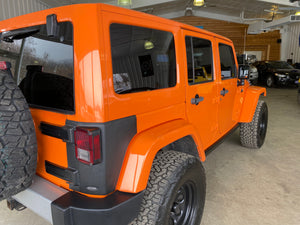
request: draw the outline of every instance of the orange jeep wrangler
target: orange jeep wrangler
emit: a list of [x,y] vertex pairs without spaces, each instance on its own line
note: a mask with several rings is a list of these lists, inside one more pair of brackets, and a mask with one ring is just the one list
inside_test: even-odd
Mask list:
[[203,212],[206,188],[205,175],[201,162],[205,161],[207,154],[226,136],[239,127],[242,145],[251,148],[260,148],[265,140],[268,113],[266,104],[258,98],[267,93],[264,88],[250,86],[247,80],[248,71],[245,66],[238,66],[232,41],[226,38],[195,27],[137,12],[102,4],[85,4],[60,7],[17,17],[0,22],[0,146],[0,200],[7,199],[10,209],[21,209],[27,207],[54,225],[121,225],[125,224],[188,225],[199,225]]

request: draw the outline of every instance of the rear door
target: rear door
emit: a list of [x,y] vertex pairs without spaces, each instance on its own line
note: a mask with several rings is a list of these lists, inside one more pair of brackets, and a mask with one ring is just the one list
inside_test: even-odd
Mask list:
[[104,49],[107,53],[107,66],[108,84],[109,120],[114,120],[130,116],[135,115],[137,119],[137,127],[138,131],[144,130],[162,123],[172,120],[184,117],[184,87],[178,79],[177,59],[179,56],[175,49],[176,43],[175,38],[180,29],[172,24],[166,24],[152,18],[151,22],[142,17],[137,17],[133,20],[131,16],[106,11],[103,15],[105,40],[106,44]]
[[218,75],[220,79],[220,82],[218,88],[218,97],[220,100],[218,114],[219,127],[222,134],[228,132],[238,122],[233,118],[235,118],[234,113],[234,106],[236,95],[238,90],[237,83],[237,64],[234,52],[234,49],[232,44],[228,42],[222,40],[218,40],[219,65],[216,65],[219,67],[219,71]]
[[205,149],[211,145],[218,136],[217,109],[218,111],[217,94],[217,85],[214,67],[215,57],[213,54],[215,46],[214,38],[209,36],[190,31],[183,31],[185,40],[186,51],[187,89],[186,95],[187,113],[188,120],[195,126],[201,138],[202,144]]

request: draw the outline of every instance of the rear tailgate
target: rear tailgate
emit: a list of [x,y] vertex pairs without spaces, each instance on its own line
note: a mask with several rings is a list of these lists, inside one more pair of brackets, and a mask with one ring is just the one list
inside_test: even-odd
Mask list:
[[23,93],[30,108],[35,125],[38,144],[38,158],[37,173],[60,186],[68,187],[67,182],[54,176],[47,174],[45,168],[45,162],[47,161],[64,168],[68,167],[66,143],[63,140],[42,134],[40,127],[41,121],[50,124],[54,124],[58,126],[64,126],[69,116],[75,114],[74,91],[73,40],[73,26],[71,22],[59,22],[60,29],[55,37],[47,35],[46,24],[42,25],[28,27],[6,32],[2,34],[3,41],[0,44],[0,48],[5,54],[0,53],[0,59],[12,62],[12,73],[15,80]]

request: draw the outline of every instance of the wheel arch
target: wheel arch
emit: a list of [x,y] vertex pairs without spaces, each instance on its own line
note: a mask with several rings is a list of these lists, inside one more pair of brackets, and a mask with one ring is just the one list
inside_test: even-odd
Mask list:
[[191,135],[187,135],[187,136],[181,138],[169,144],[161,150],[173,150],[173,151],[185,153],[193,156],[199,159],[201,159],[200,158],[196,143]]
[[[199,137],[195,128],[190,124],[184,120],[181,119],[168,122],[142,132],[136,135],[131,142],[128,147],[119,178],[116,189],[120,191],[134,193],[138,193],[146,188],[153,161],[157,153],[161,150],[169,150],[173,148],[178,151],[190,154],[199,157],[201,161],[205,161],[205,154]],[[186,150],[180,150],[180,148],[185,142],[188,146]]]
[[243,103],[240,117],[239,122],[246,123],[247,123],[251,122],[254,115],[257,104],[260,96],[262,95],[266,96],[266,89],[262,87],[253,86],[249,86],[251,87],[248,87],[245,94]]

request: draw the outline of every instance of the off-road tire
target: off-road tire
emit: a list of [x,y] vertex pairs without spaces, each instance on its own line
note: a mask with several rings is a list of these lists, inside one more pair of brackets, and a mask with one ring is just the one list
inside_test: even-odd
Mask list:
[[263,145],[265,138],[267,130],[268,118],[268,111],[267,104],[263,101],[258,101],[258,102],[252,121],[249,123],[241,123],[240,126],[240,139],[242,146],[249,148],[257,149],[261,147]]
[[35,173],[37,161],[37,144],[35,130],[31,114],[28,106],[22,93],[8,72],[2,70],[0,73],[0,201],[8,198],[14,195],[30,186],[32,182],[32,179]]
[[297,99],[299,105],[300,103],[300,89],[299,89],[297,95]]
[[[201,221],[205,199],[206,186],[204,169],[200,161],[195,157],[184,153],[173,151],[160,151],[155,158],[152,167],[139,215],[130,225],[167,225],[172,224],[171,220],[178,217],[178,225],[199,225]],[[182,211],[183,217],[179,218],[175,211],[178,209]],[[182,205],[182,193],[185,197],[183,201],[188,205]],[[184,210],[188,208],[190,210]]]

